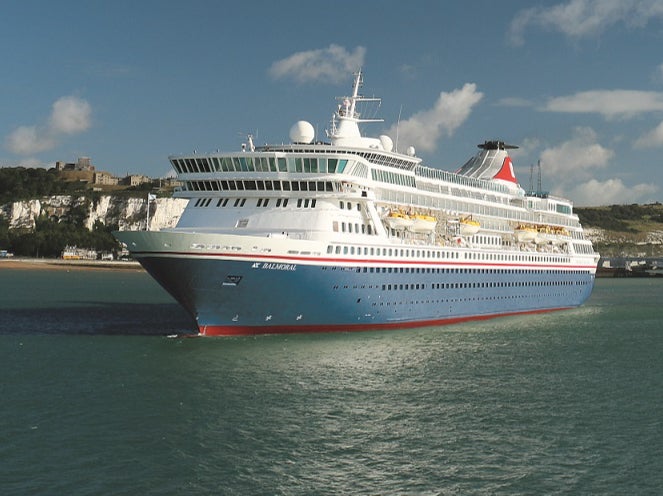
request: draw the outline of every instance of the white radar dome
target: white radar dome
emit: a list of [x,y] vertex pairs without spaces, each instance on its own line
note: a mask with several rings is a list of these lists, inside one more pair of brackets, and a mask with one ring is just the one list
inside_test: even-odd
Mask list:
[[385,135],[380,135],[379,138],[380,141],[384,150],[390,153],[393,149],[393,142],[391,138],[389,136]]
[[309,122],[301,120],[297,122],[291,127],[289,135],[292,142],[297,143],[303,143],[307,144],[312,142],[315,136],[315,132],[313,126]]
[[413,146],[409,146],[406,152],[408,156],[414,157],[416,152],[415,148]]

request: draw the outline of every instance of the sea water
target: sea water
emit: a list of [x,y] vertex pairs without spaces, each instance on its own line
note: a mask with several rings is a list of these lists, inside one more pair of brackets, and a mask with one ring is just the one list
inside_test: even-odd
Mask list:
[[226,338],[180,337],[196,330],[192,321],[145,273],[136,271],[3,270],[0,266],[0,495],[140,495],[479,494],[662,494],[663,485],[663,279],[599,279],[591,299],[579,309],[443,327],[399,331]]

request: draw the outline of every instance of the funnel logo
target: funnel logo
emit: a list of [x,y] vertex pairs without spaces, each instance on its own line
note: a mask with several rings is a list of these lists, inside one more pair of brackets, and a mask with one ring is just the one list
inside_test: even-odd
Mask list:
[[506,181],[512,182],[513,183],[517,183],[513,167],[511,160],[508,155],[504,160],[502,166],[500,170],[494,177],[494,179],[500,179]]

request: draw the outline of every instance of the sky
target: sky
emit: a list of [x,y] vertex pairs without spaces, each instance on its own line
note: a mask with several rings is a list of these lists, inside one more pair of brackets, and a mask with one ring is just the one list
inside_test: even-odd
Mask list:
[[383,98],[378,114],[385,122],[363,125],[365,136],[389,135],[403,151],[411,144],[426,165],[453,172],[478,151],[476,145],[492,138],[520,147],[511,153],[517,178],[525,190],[537,185],[540,162],[542,189],[584,206],[663,201],[663,0],[554,0],[548,1],[440,0],[284,1],[260,0],[84,0],[3,0],[0,21],[0,166],[52,167],[56,161],[74,162],[80,156],[90,157],[96,168],[121,176],[137,173],[161,178],[171,171],[167,156],[194,152],[237,151],[250,133],[258,144],[288,142],[290,127],[300,119],[313,123],[317,139],[324,140],[338,98],[351,92],[352,73],[360,68],[364,74],[363,95]]

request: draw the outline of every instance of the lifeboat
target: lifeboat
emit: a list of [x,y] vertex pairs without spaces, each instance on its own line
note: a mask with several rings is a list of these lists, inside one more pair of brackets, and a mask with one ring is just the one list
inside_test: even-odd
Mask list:
[[562,227],[555,226],[542,225],[538,227],[537,243],[542,244],[548,242],[552,244],[559,245],[564,243],[567,241],[562,237],[569,237],[569,231]]
[[469,217],[465,217],[460,219],[459,224],[460,222],[460,234],[467,236],[471,236],[477,233],[480,229],[480,222]]
[[413,217],[413,224],[409,229],[414,232],[433,232],[437,224],[437,220],[433,216],[422,214],[415,214]]
[[514,230],[515,237],[518,242],[535,242],[538,238],[538,231],[536,227],[531,225],[525,224],[519,224]]
[[391,211],[386,217],[386,221],[390,228],[397,230],[403,230],[411,228],[415,222],[413,218],[403,212],[399,211]]

